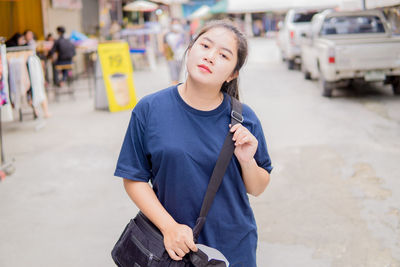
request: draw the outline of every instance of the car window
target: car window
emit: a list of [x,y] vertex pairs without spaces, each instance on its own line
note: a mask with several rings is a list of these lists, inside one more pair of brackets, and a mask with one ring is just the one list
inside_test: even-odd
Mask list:
[[294,23],[310,22],[312,19],[312,17],[318,12],[308,12],[306,13],[297,13],[294,15],[293,22]]
[[385,29],[381,20],[378,16],[374,16],[350,16],[332,17],[326,18],[321,29],[321,35],[347,34],[353,34],[376,33],[385,33]]

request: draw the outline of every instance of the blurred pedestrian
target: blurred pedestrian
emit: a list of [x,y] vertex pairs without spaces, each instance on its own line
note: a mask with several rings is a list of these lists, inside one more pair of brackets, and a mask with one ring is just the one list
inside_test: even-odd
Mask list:
[[[232,266],[256,267],[257,227],[247,194],[257,196],[263,192],[268,185],[272,168],[260,120],[249,106],[243,104],[243,120],[234,126],[228,125],[231,119],[231,98],[239,99],[238,84],[239,72],[247,57],[247,39],[233,24],[223,21],[217,21],[205,26],[189,44],[186,64],[188,76],[185,82],[165,89],[145,97],[134,108],[118,161],[115,175],[123,178],[125,189],[130,197],[146,217],[161,231],[165,248],[171,258],[179,261],[190,251],[196,251],[192,229],[196,223],[207,187],[220,150],[229,131],[233,133],[234,155],[230,162],[207,217],[203,230],[197,242],[217,249],[225,255]],[[151,181],[152,187],[147,183]]]
[[179,78],[182,68],[182,63],[185,50],[186,46],[186,40],[184,31],[183,26],[178,19],[172,19],[170,29],[164,36],[164,55],[167,61],[170,73],[171,81],[173,85],[177,84],[179,82]]
[[121,26],[118,22],[114,20],[111,25],[109,30],[109,34],[110,34],[112,40],[116,40],[120,39],[120,36]]
[[69,40],[64,37],[65,32],[65,28],[62,26],[58,26],[57,31],[59,38],[55,42],[53,48],[49,52],[49,56],[53,56],[56,52],[57,56],[53,65],[53,80],[56,85],[61,87],[68,78],[68,70],[66,69],[62,70],[62,78],[59,82],[58,72],[56,70],[55,66],[60,65],[68,65],[72,64],[72,60],[76,53],[74,44]]

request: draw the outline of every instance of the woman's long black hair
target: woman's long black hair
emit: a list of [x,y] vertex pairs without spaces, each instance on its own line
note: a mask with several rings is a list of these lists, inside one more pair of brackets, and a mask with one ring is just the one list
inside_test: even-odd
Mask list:
[[[219,20],[215,21],[212,21],[206,24],[192,40],[189,44],[187,51],[190,50],[199,37],[208,31],[214,28],[224,28],[234,33],[236,38],[238,50],[237,48],[237,62],[235,67],[232,73],[239,73],[239,71],[246,61],[248,53],[248,47],[247,40],[245,36],[231,21],[227,20]],[[229,82],[224,82],[221,87],[221,91],[225,92],[231,96],[239,100],[238,76]]]

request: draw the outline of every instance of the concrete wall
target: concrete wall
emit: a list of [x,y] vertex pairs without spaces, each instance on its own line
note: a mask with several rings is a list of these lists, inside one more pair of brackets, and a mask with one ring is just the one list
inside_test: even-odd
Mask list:
[[61,25],[65,27],[66,31],[66,36],[69,36],[72,30],[76,30],[77,31],[82,32],[82,24],[81,20],[82,20],[81,10],[75,10],[55,9],[49,9],[48,12],[49,21],[48,28],[50,32],[55,33],[56,33],[56,28]]
[[80,9],[71,10],[67,9],[55,8],[52,7],[50,0],[42,0],[43,10],[45,34],[52,33],[57,38],[56,28],[61,25],[65,27],[66,31],[66,36],[69,36],[72,30],[76,30],[77,31],[82,32],[82,10]]
[[84,19],[82,20],[82,24],[83,32],[87,34],[92,34],[92,35],[96,33],[96,29],[99,25],[99,5],[98,0],[85,0],[82,9],[82,16]]

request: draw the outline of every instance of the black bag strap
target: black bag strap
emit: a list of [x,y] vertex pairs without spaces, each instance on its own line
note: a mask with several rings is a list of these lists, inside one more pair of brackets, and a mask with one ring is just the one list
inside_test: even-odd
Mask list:
[[[202,205],[200,213],[195,226],[193,230],[194,241],[196,242],[205,223],[207,215],[217,192],[222,181],[223,177],[230,162],[235,148],[232,138],[233,138],[233,134],[229,131],[226,137],[215,166],[209,182],[208,186]],[[231,104],[232,108],[231,113],[231,126],[243,122],[242,109],[242,104],[235,98],[231,96]]]

